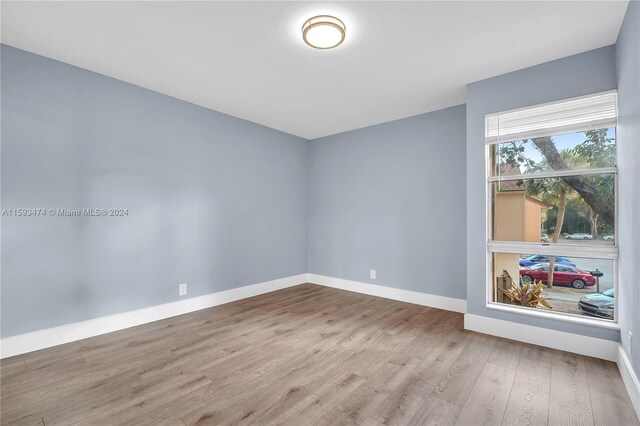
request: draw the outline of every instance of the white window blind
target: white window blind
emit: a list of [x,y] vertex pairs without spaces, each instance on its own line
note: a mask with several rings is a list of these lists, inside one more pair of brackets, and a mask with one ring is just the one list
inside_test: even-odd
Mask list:
[[520,140],[595,129],[614,127],[617,123],[617,93],[613,92],[571,99],[527,108],[489,115],[485,116],[485,141],[490,144],[515,140]]

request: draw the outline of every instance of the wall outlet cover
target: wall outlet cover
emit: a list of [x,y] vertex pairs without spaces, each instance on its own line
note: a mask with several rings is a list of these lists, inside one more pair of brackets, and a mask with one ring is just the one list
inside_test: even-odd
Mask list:
[[181,283],[183,284],[179,284],[179,295],[182,296],[186,295],[187,293],[187,284],[185,283]]
[[376,270],[372,269],[370,271],[370,279],[376,279]]

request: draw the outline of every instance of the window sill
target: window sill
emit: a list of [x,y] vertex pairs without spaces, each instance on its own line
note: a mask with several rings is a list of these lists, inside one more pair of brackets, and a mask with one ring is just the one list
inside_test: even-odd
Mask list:
[[529,316],[532,316],[551,319],[559,321],[592,326],[607,329],[616,330],[620,330],[620,326],[616,321],[602,320],[595,318],[587,317],[571,314],[564,314],[527,308],[523,307],[506,305],[494,302],[490,302],[485,306],[489,309]]

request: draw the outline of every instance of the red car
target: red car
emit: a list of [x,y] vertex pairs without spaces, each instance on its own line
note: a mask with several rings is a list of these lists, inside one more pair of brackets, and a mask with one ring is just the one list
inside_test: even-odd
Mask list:
[[[590,272],[566,265],[560,265],[556,264],[554,267],[554,272],[553,285],[571,286],[577,289],[581,289],[587,286],[593,286],[597,283],[595,277],[590,274]],[[519,272],[522,283],[530,283],[534,280],[541,281],[546,284],[548,276],[549,264],[538,264],[528,267],[522,267]]]

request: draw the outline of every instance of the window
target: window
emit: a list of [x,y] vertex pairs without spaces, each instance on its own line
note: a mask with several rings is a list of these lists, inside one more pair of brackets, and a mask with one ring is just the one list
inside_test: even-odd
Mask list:
[[487,115],[485,123],[485,137],[487,148],[488,221],[487,229],[489,273],[487,291],[489,307],[527,312],[587,322],[591,319],[603,324],[615,322],[616,265],[618,250],[616,240],[617,226],[617,151],[616,146],[617,96],[614,91],[511,111]]

